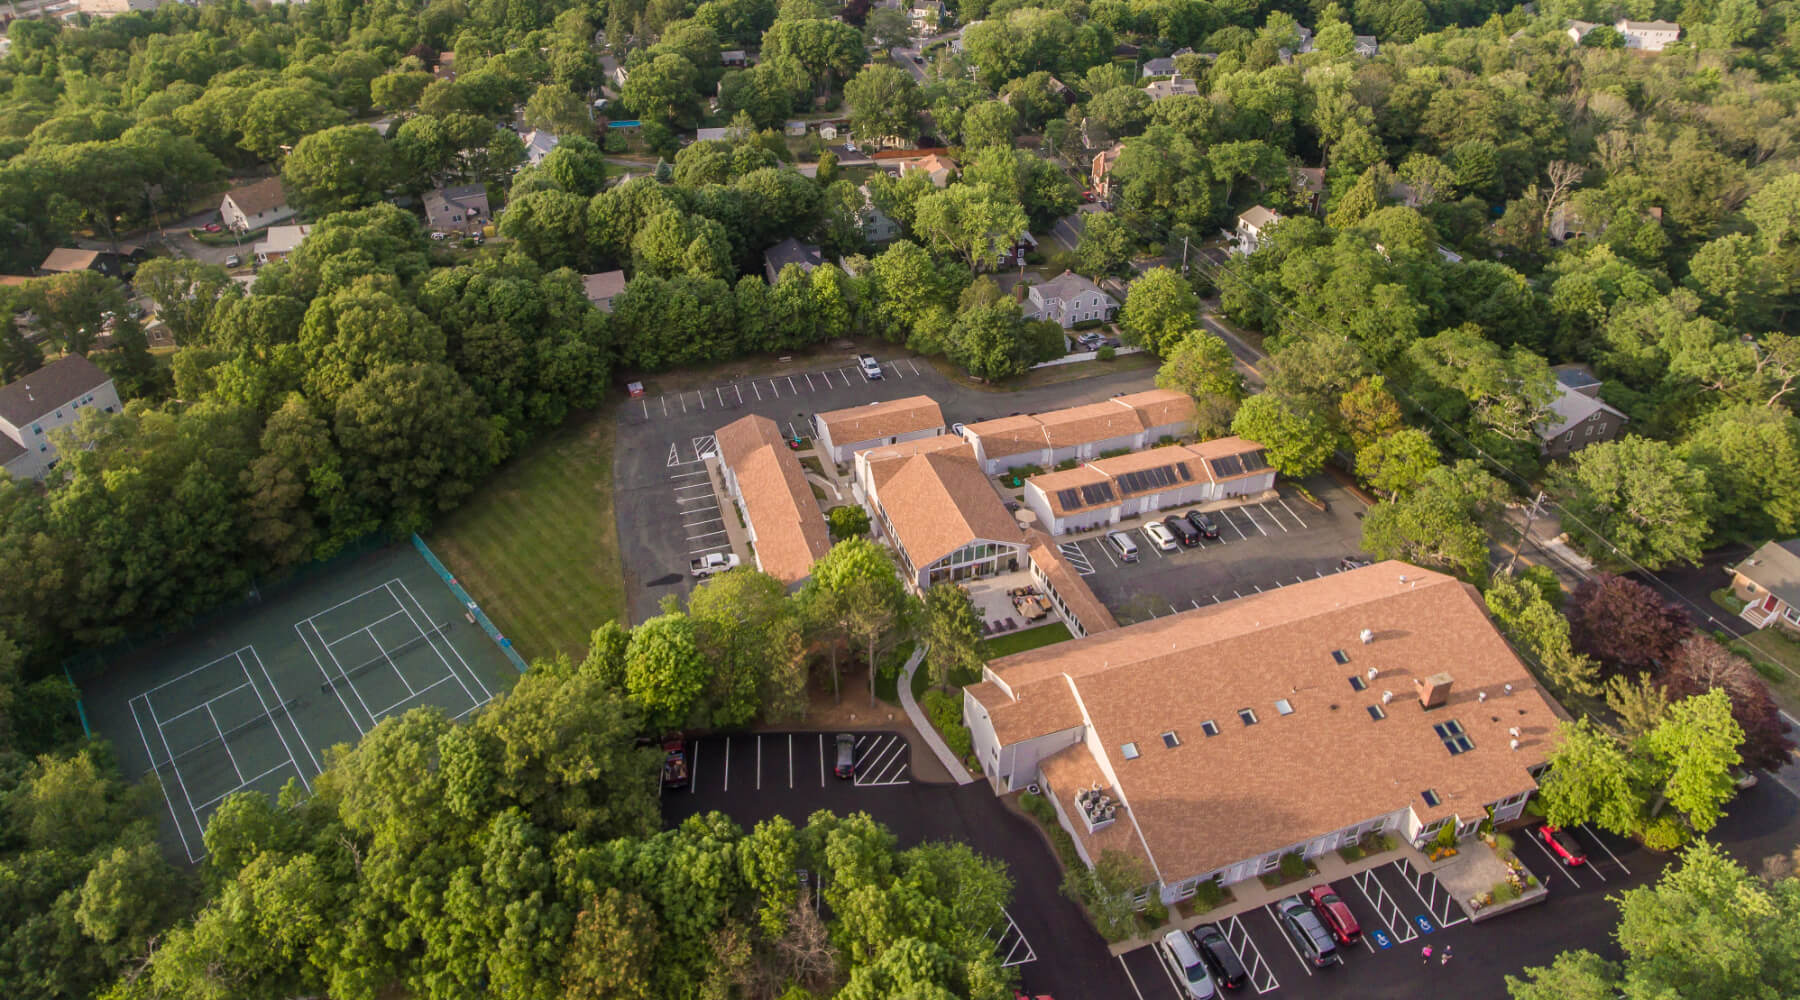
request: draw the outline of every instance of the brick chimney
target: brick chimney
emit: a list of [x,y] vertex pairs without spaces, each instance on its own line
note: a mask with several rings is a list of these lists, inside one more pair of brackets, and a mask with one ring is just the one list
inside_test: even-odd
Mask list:
[[1447,703],[1452,684],[1452,676],[1447,672],[1441,672],[1422,679],[1415,679],[1414,684],[1421,704],[1425,710],[1436,708]]

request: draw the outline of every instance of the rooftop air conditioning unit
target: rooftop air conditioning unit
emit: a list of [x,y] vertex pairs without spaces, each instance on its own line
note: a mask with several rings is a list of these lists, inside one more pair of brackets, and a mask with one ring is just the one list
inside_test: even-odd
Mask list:
[[1360,639],[1363,644],[1371,644],[1375,637],[1374,632],[1370,629],[1365,628],[1360,631]]
[[1366,672],[1367,679],[1372,681],[1372,680],[1376,679],[1379,673],[1378,668],[1371,666]]
[[1381,700],[1383,704],[1390,704],[1394,696],[1392,690],[1384,690]]

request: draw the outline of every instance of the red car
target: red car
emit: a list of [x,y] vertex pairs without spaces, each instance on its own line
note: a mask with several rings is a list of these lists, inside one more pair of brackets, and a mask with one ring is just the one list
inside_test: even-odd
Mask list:
[[1342,944],[1351,944],[1359,940],[1361,933],[1359,924],[1349,908],[1328,884],[1311,887],[1307,892],[1306,898],[1335,939]]
[[1538,835],[1550,852],[1554,855],[1566,866],[1573,867],[1583,865],[1587,862],[1585,854],[1578,841],[1565,831],[1552,825],[1546,824],[1538,828]]
[[222,227],[217,223],[209,223],[204,226],[204,231],[210,233],[216,233],[221,231]]

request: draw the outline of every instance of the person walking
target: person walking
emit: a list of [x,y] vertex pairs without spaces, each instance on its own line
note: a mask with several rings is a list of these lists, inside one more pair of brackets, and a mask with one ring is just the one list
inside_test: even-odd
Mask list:
[[1445,966],[1449,962],[1452,956],[1452,946],[1446,945],[1440,956],[1440,964]]
[[1428,944],[1423,946],[1421,952],[1422,960],[1422,964],[1428,964],[1433,954],[1433,948]]

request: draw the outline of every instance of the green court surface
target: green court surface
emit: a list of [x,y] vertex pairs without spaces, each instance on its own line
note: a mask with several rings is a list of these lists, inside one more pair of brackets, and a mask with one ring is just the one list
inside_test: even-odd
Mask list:
[[508,687],[518,675],[511,661],[416,548],[401,543],[334,565],[293,584],[260,594],[255,602],[156,645],[107,660],[76,676],[91,729],[112,741],[127,776],[156,772],[163,790],[163,830],[169,846],[192,862],[205,855],[201,832],[222,799],[244,789],[274,794],[291,780],[307,791],[325,763],[327,747],[355,741],[384,719],[425,705],[460,719]]

